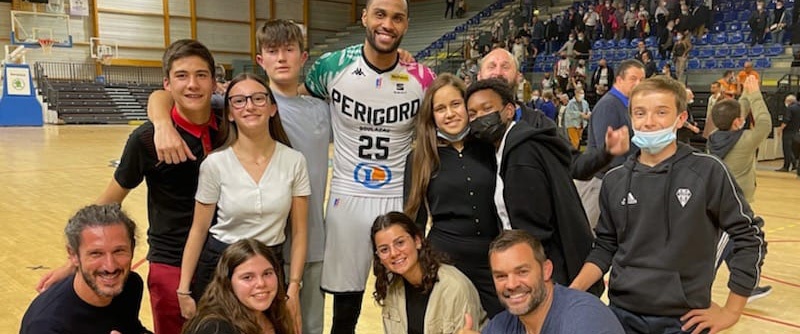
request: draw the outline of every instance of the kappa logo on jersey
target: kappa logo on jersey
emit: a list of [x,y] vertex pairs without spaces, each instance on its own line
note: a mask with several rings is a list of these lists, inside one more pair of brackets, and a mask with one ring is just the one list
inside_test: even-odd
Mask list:
[[638,200],[634,197],[632,193],[628,192],[627,197],[625,197],[622,199],[620,204],[623,206],[628,205],[634,205],[638,203]]
[[378,189],[389,183],[392,178],[391,170],[388,166],[384,165],[369,163],[359,163],[354,170],[354,181],[370,189]]
[[690,190],[686,188],[681,188],[676,191],[676,196],[678,199],[682,207],[685,207],[692,195]]
[[356,68],[352,73],[352,75],[361,76],[366,76],[366,75],[360,67],[358,68]]

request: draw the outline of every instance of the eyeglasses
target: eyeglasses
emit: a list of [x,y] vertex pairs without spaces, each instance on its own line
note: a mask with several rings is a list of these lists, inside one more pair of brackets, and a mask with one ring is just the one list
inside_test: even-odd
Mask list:
[[243,108],[247,105],[247,101],[249,98],[253,105],[258,107],[265,106],[269,100],[269,93],[263,92],[259,92],[248,96],[242,95],[238,95],[230,96],[228,99],[229,102],[233,107],[238,109]]
[[375,253],[379,258],[384,259],[389,257],[391,253],[392,248],[399,251],[404,250],[413,242],[410,242],[411,236],[403,236],[394,240],[391,245],[382,245],[378,247]]

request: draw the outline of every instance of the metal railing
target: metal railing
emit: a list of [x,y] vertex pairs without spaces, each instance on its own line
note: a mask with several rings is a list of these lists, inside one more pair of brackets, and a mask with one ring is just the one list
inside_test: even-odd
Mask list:
[[102,66],[102,73],[98,76],[96,72],[96,66],[95,62],[89,63],[42,62],[36,62],[34,65],[37,80],[45,79],[72,82],[96,82],[101,77],[102,82],[113,84],[160,84],[163,80],[163,74],[161,67],[150,67],[110,66]]

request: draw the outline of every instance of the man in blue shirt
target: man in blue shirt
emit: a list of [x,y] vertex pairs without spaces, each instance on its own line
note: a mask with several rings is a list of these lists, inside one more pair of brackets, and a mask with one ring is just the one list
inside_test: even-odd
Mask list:
[[[493,277],[498,297],[507,310],[496,315],[480,333],[485,334],[511,334],[544,333],[554,334],[581,333],[611,334],[624,333],[623,328],[609,308],[594,296],[553,283],[551,276],[553,270],[551,261],[546,257],[541,243],[527,232],[520,230],[508,230],[501,233],[490,245],[489,254]],[[459,330],[458,334],[471,334],[472,320],[468,315],[464,329]]]

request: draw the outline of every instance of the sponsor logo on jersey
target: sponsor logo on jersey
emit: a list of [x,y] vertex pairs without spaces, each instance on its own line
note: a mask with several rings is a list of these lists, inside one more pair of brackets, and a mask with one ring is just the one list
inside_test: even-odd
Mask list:
[[361,76],[366,76],[366,75],[360,67],[358,68],[356,68],[352,73],[352,75]]
[[404,102],[398,105],[388,106],[381,108],[373,108],[362,103],[342,93],[336,89],[332,89],[331,99],[334,104],[334,110],[358,121],[376,126],[397,123],[413,119],[418,112],[420,104],[420,100],[416,99]]
[[397,83],[396,85],[396,89],[394,90],[399,91],[404,91],[404,84],[402,83]]
[[376,84],[375,85],[377,89],[381,88],[382,87],[382,83],[383,79],[382,77],[378,77],[376,80]]
[[361,184],[365,187],[371,189],[378,189],[389,183],[392,178],[392,173],[388,166],[374,163],[360,163],[355,167],[353,176],[355,182]]
[[409,75],[404,73],[392,73],[390,77],[390,80],[394,82],[408,82],[409,80]]

